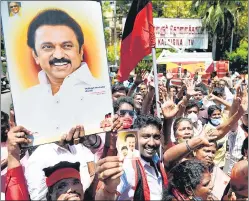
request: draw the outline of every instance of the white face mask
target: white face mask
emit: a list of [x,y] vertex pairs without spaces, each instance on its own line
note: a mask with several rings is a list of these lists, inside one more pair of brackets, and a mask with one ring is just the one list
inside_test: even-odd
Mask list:
[[222,122],[221,118],[215,119],[212,118],[210,119],[212,124],[215,126],[217,126],[221,124]]
[[196,115],[193,111],[192,113],[188,114],[187,117],[188,118],[193,122],[191,123],[196,123],[198,119],[197,113]]

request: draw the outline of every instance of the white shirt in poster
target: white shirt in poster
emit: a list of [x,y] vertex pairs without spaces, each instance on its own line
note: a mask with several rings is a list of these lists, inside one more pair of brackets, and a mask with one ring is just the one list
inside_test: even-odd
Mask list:
[[65,78],[63,83],[61,86],[59,91],[54,95],[52,93],[51,87],[44,71],[40,71],[38,75],[40,84],[27,89],[23,94],[20,100],[15,102],[15,109],[17,120],[17,124],[23,126],[29,130],[37,134],[35,140],[47,142],[46,139],[42,138],[45,134],[46,138],[57,135],[57,140],[51,138],[50,142],[58,140],[58,136],[69,132],[71,128],[77,125],[83,125],[87,134],[104,132],[100,127],[101,121],[105,119],[105,115],[113,112],[110,86],[106,86],[110,83],[103,83],[95,79],[92,75],[86,63],[82,63],[81,67]]

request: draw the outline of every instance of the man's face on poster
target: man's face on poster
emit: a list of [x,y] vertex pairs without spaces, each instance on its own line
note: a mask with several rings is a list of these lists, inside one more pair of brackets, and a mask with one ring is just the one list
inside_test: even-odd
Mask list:
[[129,149],[129,150],[133,151],[135,148],[136,138],[134,137],[128,137],[126,140],[127,145]]
[[9,5],[9,6],[11,13],[16,14],[19,12],[20,8],[19,9],[19,4],[16,2],[11,2]]
[[63,80],[80,66],[83,56],[83,47],[80,48],[76,35],[72,29],[65,25],[58,25],[54,26],[50,25],[43,25],[36,30],[35,35],[35,49],[37,53],[36,56],[35,51],[31,52],[36,62],[46,73],[49,79],[56,82],[57,81]]

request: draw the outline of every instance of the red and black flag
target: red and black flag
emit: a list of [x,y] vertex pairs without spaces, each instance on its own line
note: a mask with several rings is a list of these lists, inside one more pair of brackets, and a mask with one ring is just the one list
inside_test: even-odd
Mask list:
[[120,67],[118,73],[118,80],[121,82],[127,80],[131,71],[137,66],[138,62],[142,60],[145,56],[151,53],[152,47],[155,47],[155,38],[153,22],[152,5],[151,0],[133,0],[132,4],[127,17],[123,33],[121,47],[121,52]]

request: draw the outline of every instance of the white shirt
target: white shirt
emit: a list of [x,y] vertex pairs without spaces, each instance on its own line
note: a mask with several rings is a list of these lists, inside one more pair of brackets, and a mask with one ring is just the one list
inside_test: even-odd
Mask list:
[[20,101],[16,102],[15,109],[17,120],[17,124],[23,126],[29,130],[37,133],[34,144],[39,141],[42,143],[53,142],[59,140],[61,135],[69,132],[71,128],[77,125],[83,125],[85,130],[86,134],[103,132],[103,130],[100,126],[101,121],[105,119],[105,115],[113,112],[111,93],[109,82],[103,84],[95,79],[91,74],[86,63],[82,63],[81,67],[65,78],[63,83],[57,93],[53,95],[51,90],[51,86],[44,71],[39,72],[39,78],[40,84],[30,88],[25,91]]
[[25,166],[25,175],[31,200],[46,200],[47,187],[46,184],[46,178],[43,169],[57,164],[62,161],[75,162],[80,162],[80,170],[81,180],[83,187],[84,191],[89,187],[91,182],[90,177],[88,170],[87,162],[94,161],[94,156],[90,150],[81,144],[69,146],[70,151],[59,146],[53,143],[50,144],[42,145],[37,148],[30,157],[27,162]]
[[203,126],[201,121],[199,120],[198,119],[196,123],[193,127],[194,132],[194,136],[196,136],[200,135],[203,129]]
[[233,132],[234,131],[230,131],[228,134],[229,153],[229,164],[228,173],[230,174],[233,167],[235,163],[239,161],[242,157],[241,151],[243,143],[246,137],[246,134],[244,130],[242,129],[240,125],[239,125],[237,130]]
[[139,150],[135,149],[133,151],[129,150],[128,149],[128,153],[126,157],[127,158],[129,158],[140,157],[140,153]]
[[[135,175],[134,170],[132,166],[132,161],[129,159],[125,159],[123,164],[124,174],[121,176],[121,180],[119,186],[118,184],[117,190],[120,194],[120,195],[117,200],[133,200],[134,195],[134,191],[132,187],[136,186],[135,185]],[[150,191],[150,200],[161,200],[162,198],[162,177],[159,170],[156,171],[159,173],[159,176],[156,175],[155,168],[150,165],[151,164],[147,162],[140,158],[142,164],[145,170],[145,173],[147,177],[148,184]],[[155,163],[156,164],[159,159],[158,156],[153,157],[154,164]]]

